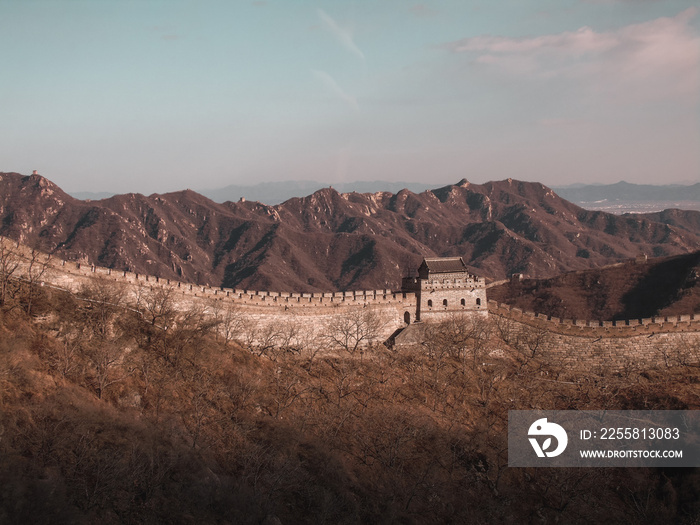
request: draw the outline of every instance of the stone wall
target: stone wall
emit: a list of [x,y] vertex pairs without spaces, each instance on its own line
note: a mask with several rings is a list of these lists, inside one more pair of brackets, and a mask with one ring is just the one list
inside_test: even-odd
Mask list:
[[[255,343],[275,332],[281,337],[294,333],[306,343],[323,340],[333,325],[337,325],[340,319],[354,319],[371,333],[363,340],[362,345],[384,341],[413,317],[416,309],[416,294],[397,292],[388,289],[338,292],[300,293],[290,293],[203,286],[53,258],[38,253],[35,268],[43,264],[47,269],[41,277],[41,282],[75,293],[95,279],[102,279],[126,286],[127,301],[135,303],[146,290],[163,289],[170,291],[175,307],[183,311],[193,307],[203,308],[213,315],[225,315],[225,311],[235,312],[238,326],[247,333],[237,335]],[[12,242],[14,250],[23,257],[17,276],[27,274],[31,251],[25,247]]]
[[[509,338],[515,342],[519,337],[526,352],[534,351],[537,356],[564,370],[583,369],[595,372],[613,372],[650,367],[683,365],[700,366],[700,314],[619,321],[589,321],[552,318],[489,301],[489,311],[498,336],[499,329],[510,333]],[[527,338],[537,341],[535,345],[527,345]]]
[[543,328],[551,332],[569,335],[574,335],[590,337],[628,337],[636,335],[650,335],[665,332],[700,332],[700,314],[696,313],[683,315],[632,319],[614,321],[596,320],[562,319],[519,309],[505,304],[489,301],[488,305],[489,313],[518,320],[529,325]]
[[[234,311],[251,341],[259,341],[272,330],[287,329],[306,341],[321,341],[331,326],[341,318],[360,316],[371,318],[376,322],[377,329],[371,342],[383,342],[412,319],[418,306],[416,293],[383,290],[313,293],[285,293],[201,286],[165,279],[55,259],[39,253],[38,262],[47,265],[47,271],[40,279],[48,284],[74,292],[98,278],[126,285],[128,296],[133,302],[145,290],[162,288],[170,291],[177,307],[183,310],[194,306],[206,308],[214,315],[226,310]],[[479,314],[490,314],[496,323],[500,320],[512,321],[515,332],[540,331],[547,333],[542,339],[542,349],[565,366],[582,365],[591,368],[621,369],[635,364],[650,363],[658,364],[669,359],[700,363],[700,314],[634,319],[622,321],[559,319],[489,301],[487,307],[485,295]],[[445,284],[433,294],[449,293],[448,305],[458,303],[466,291]],[[24,259],[17,275],[27,272],[30,250],[18,245],[16,249]],[[484,288],[476,287],[474,299],[486,293]]]
[[639,369],[669,365],[674,366],[681,364],[700,365],[700,332],[668,332],[649,335],[635,335],[615,338],[572,336],[550,333],[543,346],[549,360],[559,364],[564,369],[584,369],[600,373]]

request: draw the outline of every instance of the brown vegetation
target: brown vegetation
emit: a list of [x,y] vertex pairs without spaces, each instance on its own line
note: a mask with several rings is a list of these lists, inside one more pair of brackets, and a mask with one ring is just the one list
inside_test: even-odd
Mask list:
[[616,320],[647,318],[654,316],[684,315],[700,311],[700,251],[677,256],[653,259],[643,262],[630,261],[610,267],[567,273],[548,279],[533,279],[517,280],[488,289],[489,299],[526,310],[561,318]]
[[[512,469],[507,467],[507,412],[511,409],[698,409],[699,369],[666,354],[653,369],[632,366],[615,374],[570,369],[545,350],[546,331],[516,329],[505,320],[491,321],[458,316],[428,327],[424,350],[398,351],[375,345],[360,358],[353,342],[372,330],[372,320],[362,312],[337,328],[334,353],[317,354],[315,348],[331,344],[331,338],[307,347],[300,334],[304,326],[285,326],[276,337],[238,344],[236,312],[219,312],[214,321],[199,310],[177,311],[166,291],[143,290],[137,305],[123,305],[121,289],[98,281],[75,296],[40,288],[28,315],[26,291],[10,294],[0,315],[0,523],[274,523],[422,523],[560,522],[565,523],[697,523],[700,516],[700,476],[697,469]],[[507,350],[497,357],[488,351],[497,343]]]

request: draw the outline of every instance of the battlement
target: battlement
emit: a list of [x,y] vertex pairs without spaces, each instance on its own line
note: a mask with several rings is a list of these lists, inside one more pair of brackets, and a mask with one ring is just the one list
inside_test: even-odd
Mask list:
[[[301,313],[306,317],[335,315],[350,307],[372,307],[386,319],[389,333],[416,320],[439,320],[446,315],[464,313],[508,317],[523,323],[541,327],[554,333],[577,336],[611,338],[638,335],[677,332],[700,332],[700,313],[613,321],[601,320],[561,319],[486,300],[486,287],[484,279],[465,272],[446,271],[427,275],[427,279],[415,278],[403,278],[402,292],[386,289],[325,292],[279,292],[219,287],[189,283],[60,259],[34,252],[34,262],[45,264],[49,270],[43,279],[52,284],[71,291],[76,291],[94,277],[127,284],[135,290],[142,287],[168,288],[174,292],[183,306],[203,300],[210,304],[213,300],[243,307],[259,320],[264,318],[271,322],[277,322],[289,311]],[[13,241],[0,237],[0,241],[11,242],[27,266],[33,255],[31,250]],[[436,259],[431,262],[434,268],[440,261]]]
[[345,304],[364,305],[376,305],[415,302],[415,294],[393,291],[389,289],[334,292],[279,292],[229,288],[200,285],[126,271],[117,270],[71,261],[60,260],[53,262],[52,266],[69,275],[92,277],[103,277],[113,281],[124,282],[133,285],[142,285],[166,287],[179,294],[194,297],[204,297],[212,299],[229,299],[238,303],[260,306],[275,306],[300,307],[329,306]]
[[529,324],[544,327],[549,331],[572,335],[585,335],[605,337],[619,337],[666,332],[693,332],[700,331],[700,313],[671,316],[666,316],[620,320],[597,320],[563,319],[538,313],[527,311],[505,304],[494,301],[488,301],[489,312],[493,314],[514,319]]

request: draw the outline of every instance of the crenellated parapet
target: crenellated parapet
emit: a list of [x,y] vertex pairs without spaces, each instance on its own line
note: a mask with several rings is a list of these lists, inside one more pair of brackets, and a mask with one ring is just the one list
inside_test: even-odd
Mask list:
[[339,318],[362,318],[364,323],[374,326],[372,337],[362,340],[365,345],[386,340],[389,336],[409,322],[416,309],[416,297],[414,293],[398,292],[387,289],[334,292],[280,292],[220,287],[201,285],[127,271],[106,268],[77,261],[68,261],[33,251],[13,243],[13,251],[19,256],[22,272],[26,272],[31,261],[45,269],[41,278],[42,284],[75,293],[99,279],[123,286],[127,301],[136,304],[149,290],[162,289],[170,291],[174,307],[184,312],[193,307],[220,316],[222,311],[234,311],[246,333],[240,335],[251,342],[283,329],[298,331],[308,337],[322,342],[330,327],[338,325]]
[[275,306],[308,308],[315,307],[326,307],[338,305],[391,305],[404,304],[408,306],[415,306],[415,294],[411,293],[393,291],[389,289],[334,292],[279,292],[229,288],[200,285],[135,273],[62,260],[52,261],[52,267],[68,275],[91,277],[102,277],[112,281],[125,283],[130,285],[153,286],[170,289],[175,293],[191,297],[227,300],[246,305],[263,306]]
[[125,285],[135,300],[144,288],[162,288],[170,290],[176,303],[183,309],[197,304],[228,306],[238,309],[260,326],[283,323],[290,318],[290,314],[319,330],[335,316],[359,309],[369,309],[383,320],[382,335],[387,337],[397,330],[417,321],[436,322],[453,315],[492,316],[511,319],[523,324],[542,328],[553,334],[587,338],[620,338],[668,333],[700,333],[700,313],[612,321],[606,320],[561,319],[487,300],[485,280],[468,272],[462,260],[458,258],[440,259],[427,259],[416,277],[404,278],[401,292],[388,289],[327,292],[278,292],[199,285],[127,271],[112,269],[74,261],[67,261],[39,253],[0,237],[1,242],[10,242],[26,268],[33,259],[35,264],[43,264],[48,269],[41,279],[56,287],[75,292],[93,279],[98,278]]
[[638,335],[672,332],[700,332],[700,313],[670,316],[661,316],[646,318],[637,318],[622,320],[599,320],[563,319],[529,311],[494,301],[488,301],[488,307],[490,314],[511,318],[535,326],[543,327],[552,332],[573,335],[584,335],[592,337],[626,337]]

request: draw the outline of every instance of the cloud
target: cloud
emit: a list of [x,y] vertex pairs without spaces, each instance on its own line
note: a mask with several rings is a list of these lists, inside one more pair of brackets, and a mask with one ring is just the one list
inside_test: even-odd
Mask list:
[[409,8],[409,11],[418,17],[423,18],[434,16],[439,12],[434,9],[423,4],[416,4]]
[[365,58],[364,54],[355,43],[351,32],[339,26],[334,19],[321,9],[318,9],[317,12],[319,17],[327,28],[344,48],[364,61]]
[[692,7],[671,18],[660,18],[647,22],[627,26],[608,32],[598,32],[589,27],[583,27],[576,31],[525,38],[515,38],[485,35],[463,39],[447,44],[447,48],[455,53],[469,55],[473,64],[518,76],[545,79],[575,80],[599,91],[611,93],[618,97],[624,95],[637,99],[664,98],[682,96],[697,100],[700,89],[700,37],[690,23],[700,10]]
[[355,110],[359,110],[359,105],[357,99],[345,92],[331,75],[326,72],[317,70],[312,70],[313,75],[325,85],[327,89]]
[[451,45],[451,49],[456,52],[475,51],[504,54],[525,54],[540,51],[555,52],[578,55],[590,52],[598,52],[609,49],[617,44],[615,36],[595,33],[590,27],[584,27],[575,32],[566,32],[554,35],[547,35],[531,38],[516,38],[485,36],[480,36],[461,40]]

